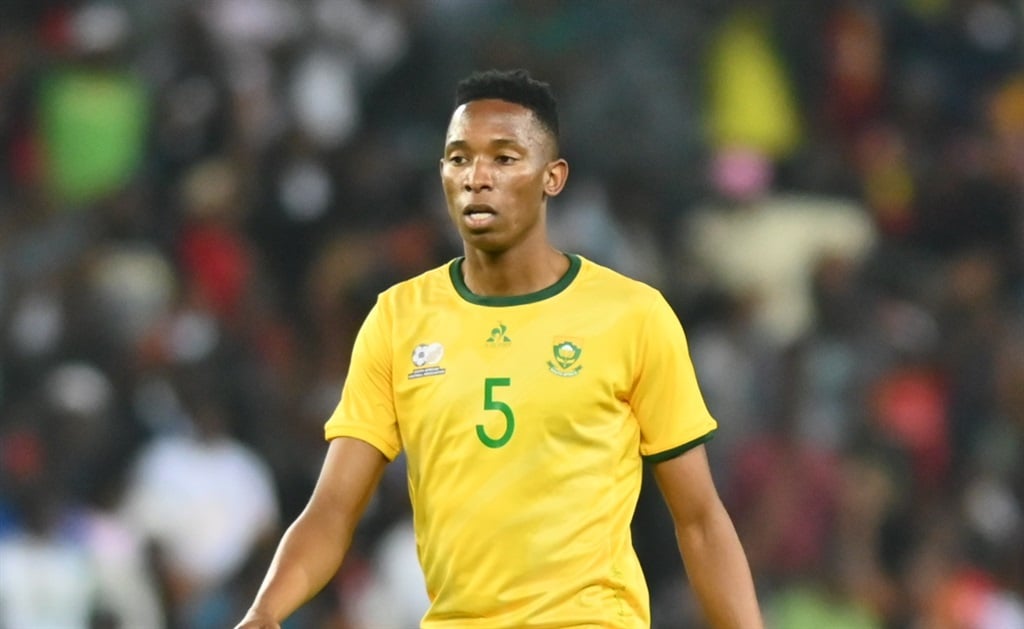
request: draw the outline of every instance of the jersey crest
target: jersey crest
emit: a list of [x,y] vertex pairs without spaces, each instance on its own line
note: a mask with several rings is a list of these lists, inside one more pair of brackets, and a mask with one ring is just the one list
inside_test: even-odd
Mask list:
[[564,338],[559,339],[557,337],[552,348],[553,359],[548,361],[547,365],[550,371],[558,376],[567,377],[572,377],[578,375],[582,369],[582,365],[578,362],[583,351],[578,341]]

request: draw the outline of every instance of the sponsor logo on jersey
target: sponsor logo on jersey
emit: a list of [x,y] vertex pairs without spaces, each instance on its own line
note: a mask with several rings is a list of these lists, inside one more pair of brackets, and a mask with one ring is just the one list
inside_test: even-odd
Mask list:
[[564,377],[572,377],[578,375],[583,366],[578,362],[583,350],[576,341],[564,339],[556,339],[552,349],[553,359],[548,361],[547,365],[550,371],[555,374]]
[[442,344],[436,343],[422,343],[417,345],[414,349],[411,356],[414,367],[413,371],[408,374],[408,378],[411,379],[444,374],[446,370],[442,367],[437,366],[441,361],[444,355],[444,349]]
[[491,329],[489,336],[486,341],[487,345],[494,347],[508,345],[512,341],[506,334],[508,329],[506,325],[499,322],[497,326]]

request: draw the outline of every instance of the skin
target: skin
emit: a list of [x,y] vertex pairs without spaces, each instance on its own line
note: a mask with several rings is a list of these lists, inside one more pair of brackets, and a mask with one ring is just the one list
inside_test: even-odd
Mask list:
[[691,586],[695,592],[710,626],[719,629],[761,629],[763,624],[748,562],[732,522],[718,495],[712,479],[705,448],[701,445],[677,457],[654,466],[655,478],[673,519],[678,546]]
[[[476,294],[487,296],[515,296],[539,291],[557,282],[569,268],[567,258],[549,243],[546,225],[547,200],[561,192],[569,174],[568,164],[558,156],[557,142],[527,108],[500,100],[478,100],[458,107],[452,115],[440,164],[440,174],[450,217],[464,241],[465,260],[462,266],[466,285]],[[280,622],[323,588],[339,569],[357,524],[388,462],[376,448],[350,437],[332,440],[319,479],[306,508],[285,533],[252,607],[237,629],[280,629]],[[710,625],[718,629],[758,629],[763,626],[747,561],[732,523],[716,492],[703,445],[655,466],[655,476],[673,518],[679,550]]]
[[364,442],[349,437],[331,440],[317,484],[306,507],[284,534],[262,584],[248,612],[236,629],[280,629],[280,623],[323,588],[337,572],[350,545],[356,526],[377,486],[388,461],[379,450]]
[[[476,294],[487,296],[506,296],[526,294],[540,290],[556,282],[568,270],[568,260],[548,242],[546,223],[547,200],[562,191],[570,171],[566,161],[557,157],[556,142],[527,108],[500,100],[479,100],[462,105],[454,112],[447,132],[444,154],[440,163],[440,174],[450,216],[464,242],[465,260],[462,267],[466,284]],[[473,209],[480,210],[480,220],[474,220]]]

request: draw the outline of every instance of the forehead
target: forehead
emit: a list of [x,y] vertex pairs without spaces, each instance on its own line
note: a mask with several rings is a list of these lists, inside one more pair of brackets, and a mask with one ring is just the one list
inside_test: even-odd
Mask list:
[[550,135],[542,125],[531,110],[521,105],[497,99],[483,99],[469,102],[459,106],[452,114],[446,137],[446,143],[457,141],[504,139],[513,140],[522,144],[540,144],[550,141]]

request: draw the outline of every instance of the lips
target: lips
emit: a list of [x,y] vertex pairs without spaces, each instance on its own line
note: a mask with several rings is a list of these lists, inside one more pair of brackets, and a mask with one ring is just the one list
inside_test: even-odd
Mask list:
[[463,211],[463,215],[480,214],[496,214],[495,208],[488,204],[468,204]]
[[495,219],[497,214],[492,206],[485,204],[470,204],[465,207],[463,211],[463,218],[467,225],[472,228],[477,228],[485,226]]

